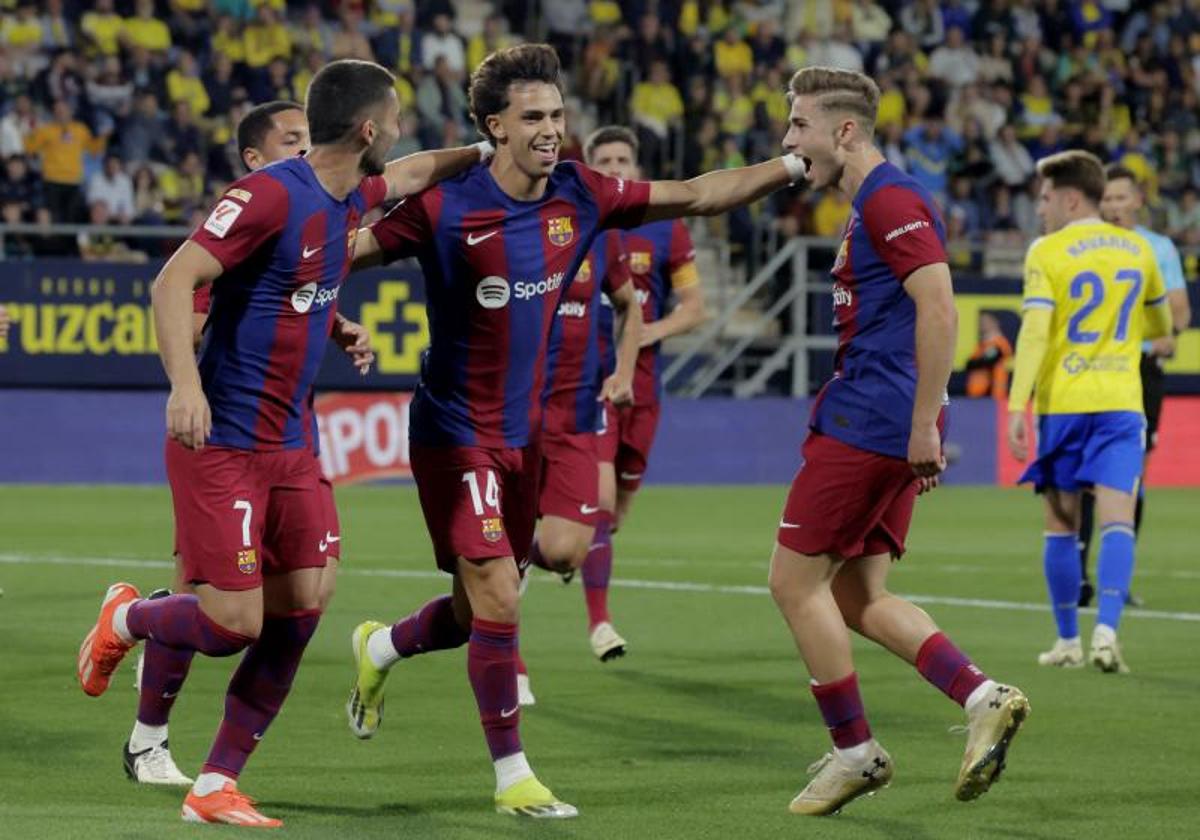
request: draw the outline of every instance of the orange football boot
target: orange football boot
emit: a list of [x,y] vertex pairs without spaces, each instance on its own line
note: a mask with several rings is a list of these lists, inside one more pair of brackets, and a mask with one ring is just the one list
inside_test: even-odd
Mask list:
[[80,646],[77,664],[77,675],[84,692],[91,696],[100,696],[107,689],[112,674],[125,655],[136,643],[126,643],[115,631],[112,625],[113,615],[120,605],[132,603],[140,598],[139,592],[133,585],[121,582],[110,586],[105,595],[96,624],[87,635]]
[[188,793],[183,804],[181,816],[185,822],[200,823],[215,823],[262,828],[280,828],[283,824],[281,820],[266,817],[257,811],[254,799],[239,791],[234,783],[230,781],[225,783],[221,790],[200,797],[192,791]]

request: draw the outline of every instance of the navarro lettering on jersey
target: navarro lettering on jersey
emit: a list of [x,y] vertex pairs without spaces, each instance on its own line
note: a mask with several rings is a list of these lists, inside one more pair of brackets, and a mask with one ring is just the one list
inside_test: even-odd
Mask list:
[[1101,248],[1114,248],[1122,250],[1134,255],[1138,255],[1142,253],[1140,246],[1135,242],[1122,236],[1110,235],[1096,235],[1079,240],[1067,248],[1067,252],[1073,257],[1079,257],[1090,251]]
[[548,237],[551,243],[557,246],[562,247],[568,245],[573,239],[573,232],[572,219],[569,217],[555,217],[548,220]]
[[518,282],[514,284],[514,295],[519,300],[529,299],[556,291],[561,287],[564,277],[564,272],[556,272],[547,278],[536,282]]
[[587,304],[582,301],[565,301],[559,305],[557,312],[558,317],[568,317],[580,319],[585,318],[587,314]]
[[885,241],[890,242],[898,237],[916,230],[932,227],[929,222],[925,220],[918,220],[906,224],[891,231],[885,235]]

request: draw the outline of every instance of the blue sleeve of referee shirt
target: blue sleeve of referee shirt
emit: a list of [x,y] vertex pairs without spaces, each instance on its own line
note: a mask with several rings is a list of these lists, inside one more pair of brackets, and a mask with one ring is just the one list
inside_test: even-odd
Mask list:
[[1181,257],[1174,243],[1167,236],[1157,236],[1153,242],[1160,271],[1163,277],[1165,287],[1167,291],[1180,290],[1185,288],[1185,280]]

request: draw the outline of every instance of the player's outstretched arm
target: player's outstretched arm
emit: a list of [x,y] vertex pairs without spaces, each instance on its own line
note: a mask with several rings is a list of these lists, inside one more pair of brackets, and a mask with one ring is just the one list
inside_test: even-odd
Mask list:
[[193,292],[199,286],[212,281],[224,271],[221,265],[208,251],[189,240],[183,244],[163,267],[151,288],[151,298],[160,353],[171,387],[171,392],[167,405],[168,434],[190,448],[201,448],[211,431],[211,415],[201,385],[193,344]]
[[957,313],[954,302],[950,272],[947,263],[940,262],[922,266],[911,273],[904,282],[905,291],[915,303],[917,312],[915,331],[917,379],[907,460],[918,477],[934,479],[945,467],[938,422],[952,366],[957,333]]
[[388,186],[387,200],[394,200],[420,192],[446,178],[451,177],[479,162],[488,160],[495,151],[489,141],[481,142],[464,147],[416,152],[388,163],[383,174]]
[[382,264],[384,255],[378,241],[369,227],[361,227],[357,229],[354,254],[350,270],[355,271],[376,266]]
[[613,374],[604,382],[600,398],[618,405],[633,403],[633,379],[641,342],[641,336],[644,329],[642,310],[636,299],[633,283],[625,283],[609,295],[615,311],[622,318],[616,354],[616,368]]
[[751,166],[711,172],[686,181],[655,181],[650,183],[650,195],[644,218],[645,222],[689,216],[712,216],[755,201],[803,177],[806,168],[801,158],[790,153],[780,158]]

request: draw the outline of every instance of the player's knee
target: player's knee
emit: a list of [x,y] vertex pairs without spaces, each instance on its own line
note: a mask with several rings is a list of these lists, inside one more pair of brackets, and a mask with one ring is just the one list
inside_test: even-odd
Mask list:
[[322,574],[318,596],[318,608],[322,613],[326,611],[332,599],[336,589],[336,573],[338,561],[330,558],[326,567]]
[[243,637],[253,642],[261,636],[263,623],[263,616],[261,612],[247,611],[228,612],[213,622],[232,635]]
[[556,533],[539,536],[538,548],[547,565],[555,572],[564,572],[579,567],[586,557],[590,541],[587,534],[569,533]]

